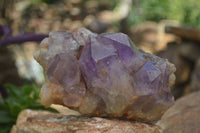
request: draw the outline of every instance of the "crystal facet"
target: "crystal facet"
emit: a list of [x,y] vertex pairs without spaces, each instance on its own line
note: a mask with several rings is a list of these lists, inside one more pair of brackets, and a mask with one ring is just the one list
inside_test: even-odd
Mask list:
[[43,66],[46,79],[46,83],[44,84],[40,95],[42,104],[48,106],[53,103],[61,104],[78,111],[82,114],[94,116],[119,117],[125,117],[129,119],[152,122],[158,120],[167,109],[173,104],[174,100],[172,95],[170,92],[170,88],[174,81],[174,77],[175,67],[165,59],[160,58],[156,56],[148,54],[137,48],[135,46],[125,34],[121,33],[103,34],[97,35],[81,27],[77,32],[51,32],[48,38],[43,41],[41,45],[40,50],[35,52],[35,59]]

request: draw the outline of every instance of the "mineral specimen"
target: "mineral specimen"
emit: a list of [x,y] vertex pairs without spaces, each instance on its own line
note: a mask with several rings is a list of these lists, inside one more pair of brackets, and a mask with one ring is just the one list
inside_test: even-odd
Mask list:
[[172,95],[170,92],[170,88],[174,83],[175,77],[174,75],[175,69],[174,65],[170,63],[166,60],[153,55],[148,54],[137,48],[134,45],[128,37],[128,36],[122,33],[104,34],[97,35],[84,28],[80,28],[78,31],[74,32],[59,31],[50,33],[49,37],[43,40],[40,45],[40,50],[36,51],[34,55],[35,59],[43,66],[45,78],[46,81],[43,86],[40,93],[41,99],[41,103],[46,106],[49,106],[53,103],[63,105],[78,111],[82,114],[93,116],[114,117],[125,117],[129,119],[151,122],[158,120],[167,109],[173,104],[174,100]]

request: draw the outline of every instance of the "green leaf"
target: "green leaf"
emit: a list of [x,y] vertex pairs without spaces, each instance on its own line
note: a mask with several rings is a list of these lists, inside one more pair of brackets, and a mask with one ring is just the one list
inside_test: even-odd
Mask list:
[[0,102],[0,107],[1,111],[4,110],[2,111],[7,110],[9,109],[9,108],[5,102],[5,101],[1,99]]
[[39,101],[39,97],[40,89],[39,89],[34,85],[26,85],[21,88],[23,89],[20,89],[15,86],[10,84],[6,84],[5,87],[7,89],[8,93],[8,98],[6,99],[0,99],[0,133],[3,132],[9,132],[9,131],[14,123],[15,124],[18,115],[22,110],[27,109],[42,110],[46,110],[54,112],[58,112],[54,109],[50,108],[46,108],[42,105],[41,105]]
[[31,102],[30,107],[35,108],[39,108],[44,106],[39,103],[35,102],[36,103],[32,103]]
[[24,95],[30,95],[33,90],[33,87],[29,85],[24,85],[21,90]]
[[13,122],[13,120],[11,116],[10,116],[8,112],[2,111],[0,111],[0,121],[1,125],[3,123],[8,123]]
[[17,105],[16,105],[12,107],[11,114],[14,118],[17,118],[18,114],[24,109],[26,109],[21,107],[23,106]]
[[20,89],[15,86],[10,84],[6,84],[5,87],[6,89],[7,87],[8,94],[9,96],[19,99],[23,99],[24,97],[24,96]]
[[1,124],[0,127],[0,133],[9,133],[11,129],[12,125],[13,124]]
[[34,102],[35,102],[35,100],[29,96],[27,96],[26,95],[25,100],[23,104],[28,106]]
[[21,104],[20,106],[20,102],[19,104],[16,100],[15,102],[12,98],[8,98],[10,99],[6,99],[6,102],[9,108],[9,110],[8,110],[11,116],[16,117],[18,114],[20,110]]

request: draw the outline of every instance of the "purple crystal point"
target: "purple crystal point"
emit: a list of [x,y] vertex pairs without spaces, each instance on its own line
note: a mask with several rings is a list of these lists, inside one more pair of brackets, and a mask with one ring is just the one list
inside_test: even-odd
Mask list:
[[71,56],[67,53],[60,53],[62,54],[58,54],[55,56],[54,57],[49,64],[49,69],[48,67],[47,73],[49,80],[52,82],[59,83],[63,88],[67,87],[66,88],[79,83],[80,81],[80,72],[78,63],[76,59]]
[[124,45],[126,45],[130,47],[131,47],[131,44],[129,38],[126,34],[120,33],[105,33],[101,35],[99,35],[105,37],[118,42]]
[[101,37],[91,37],[91,43],[88,45],[91,45],[91,55],[93,59],[97,62],[97,61],[102,59],[116,54],[116,50],[114,46],[108,44],[111,42],[106,42],[106,41],[101,39]]
[[110,34],[106,33],[108,34],[104,34],[100,35],[106,38],[101,38],[103,39],[107,38],[111,40],[113,43],[115,48],[117,49],[119,57],[121,58],[121,60],[127,68],[128,69],[131,71],[135,71],[145,63],[142,60],[142,58],[140,58],[138,52],[139,52],[138,50],[133,44],[128,37],[128,36],[122,33],[114,33]]
[[158,82],[162,82],[162,78],[158,78],[161,74],[160,70],[154,66],[152,61],[147,61],[145,65],[139,70],[135,73],[133,77],[134,77],[134,86],[137,86],[136,90],[136,94],[143,95],[153,94],[157,92],[159,88],[158,88],[152,84],[154,80],[158,80]]
[[[35,57],[45,69],[46,82],[42,89],[41,94],[42,103],[45,105],[49,105],[49,103],[58,103],[76,110],[83,114],[94,116],[121,117],[125,116],[130,119],[152,122],[158,120],[162,115],[172,104],[174,100],[172,95],[169,89],[172,85],[175,79],[174,75],[175,67],[166,60],[153,55],[147,54],[135,47],[128,37],[128,36],[122,33],[117,33],[97,35],[83,28],[75,32],[51,32],[49,38],[42,42],[40,51],[35,53]],[[48,49],[45,48],[47,41],[48,43]],[[52,91],[48,91],[48,89],[52,89]]]

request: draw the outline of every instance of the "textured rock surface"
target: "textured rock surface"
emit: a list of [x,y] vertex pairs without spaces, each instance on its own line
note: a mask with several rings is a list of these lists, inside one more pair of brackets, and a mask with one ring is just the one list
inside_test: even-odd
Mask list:
[[195,69],[193,71],[191,76],[190,89],[191,92],[199,91],[200,89],[200,58],[199,58],[196,63]]
[[160,127],[155,125],[146,124],[137,122],[124,121],[124,120],[109,119],[93,117],[77,116],[68,116],[59,114],[55,114],[47,112],[43,112],[27,110],[23,110],[18,117],[17,122],[15,126],[13,126],[11,133],[25,132],[38,133],[91,133],[160,133],[162,132]]
[[41,90],[41,101],[46,107],[54,103],[61,104],[70,108],[78,111],[82,114],[96,116],[119,117],[125,116],[130,119],[152,122],[158,120],[164,112],[167,109],[171,106],[174,100],[170,92],[170,88],[173,84],[175,79],[174,73],[175,67],[166,60],[153,55],[148,54],[136,48],[127,35],[121,33],[96,35],[87,30],[82,28],[75,32],[51,32],[48,38],[44,39],[40,45],[41,49],[35,52],[35,58],[43,67],[46,81]]
[[200,131],[200,91],[198,91],[182,98],[178,99],[175,103],[170,109],[165,112],[160,121],[158,121],[157,125],[161,126],[164,132],[165,133],[199,133]]

